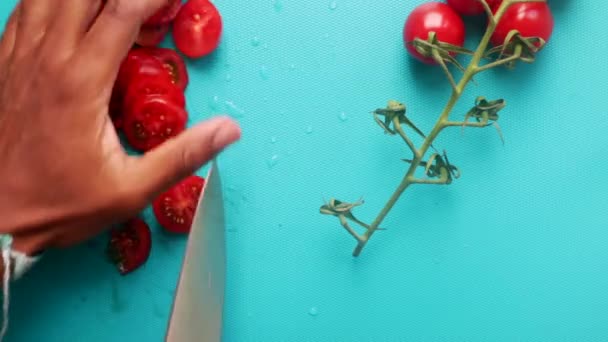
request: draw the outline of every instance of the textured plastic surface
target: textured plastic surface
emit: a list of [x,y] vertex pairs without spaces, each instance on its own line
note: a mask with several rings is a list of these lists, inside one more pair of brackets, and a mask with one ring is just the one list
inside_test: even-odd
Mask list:
[[[507,141],[503,147],[494,129],[445,132],[437,146],[448,149],[451,161],[461,168],[464,176],[449,187],[416,187],[409,190],[383,225],[389,230],[378,233],[359,259],[350,258],[354,243],[335,220],[317,213],[324,196],[354,201],[363,195],[368,203],[358,212],[366,221],[378,212],[393,190],[406,166],[398,159],[409,156],[400,140],[383,135],[368,113],[393,98],[407,102],[410,117],[428,131],[450,93],[441,71],[425,67],[405,55],[400,36],[406,16],[421,0],[364,1],[360,0],[263,0],[237,1],[217,0],[225,21],[225,39],[214,57],[189,63],[192,82],[187,95],[193,120],[201,120],[223,110],[238,116],[244,130],[242,142],[221,156],[228,225],[228,279],[224,328],[226,341],[415,341],[446,340],[459,341],[604,340],[608,338],[608,182],[608,117],[606,112],[608,39],[604,35],[608,2],[600,1],[550,0],[558,24],[552,41],[535,65],[521,65],[514,71],[499,70],[477,77],[478,86],[471,85],[454,115],[466,112],[477,95],[509,100],[500,122]],[[10,341],[159,341],[163,338],[185,241],[156,232],[151,259],[143,269],[123,279],[102,259],[103,243],[50,255],[15,288]],[[0,5],[3,20],[16,0],[3,0]],[[481,35],[473,23],[469,27],[471,43]]]

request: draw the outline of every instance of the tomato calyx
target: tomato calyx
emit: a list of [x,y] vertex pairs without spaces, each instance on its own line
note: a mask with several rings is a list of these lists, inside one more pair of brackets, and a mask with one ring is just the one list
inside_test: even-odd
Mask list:
[[540,37],[522,37],[518,30],[511,30],[508,35],[507,35],[503,44],[490,49],[485,53],[485,57],[497,56],[496,60],[505,62],[504,64],[509,68],[513,68],[517,60],[527,63],[534,63],[536,56],[545,46],[547,41]]
[[428,39],[424,40],[419,38],[414,39],[410,44],[415,48],[417,52],[426,58],[431,58],[440,64],[445,63],[451,63],[458,67],[461,70],[465,70],[455,58],[456,54],[460,54],[473,55],[473,52],[463,47],[439,41],[435,32],[429,32]]

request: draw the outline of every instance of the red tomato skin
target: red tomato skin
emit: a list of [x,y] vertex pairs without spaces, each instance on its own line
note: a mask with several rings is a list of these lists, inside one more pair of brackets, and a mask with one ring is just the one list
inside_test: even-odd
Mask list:
[[151,48],[140,48],[146,53],[158,59],[169,73],[173,83],[179,87],[184,92],[189,82],[189,77],[186,65],[184,60],[175,50],[167,48],[157,47]]
[[155,199],[152,206],[154,214],[160,226],[168,232],[176,234],[186,234],[190,232],[193,220],[194,214],[198,205],[200,196],[205,183],[205,179],[199,176],[193,175],[181,181],[173,187]]
[[133,218],[121,227],[112,231],[110,236],[110,240],[108,244],[107,251],[110,257],[115,264],[122,275],[130,273],[137,269],[146,262],[149,257],[151,249],[151,232],[149,227],[141,218]]
[[128,143],[135,149],[142,152],[146,152],[152,150],[166,141],[177,136],[185,130],[188,117],[187,112],[181,107],[161,96],[148,95],[150,96],[140,97],[131,105],[129,112],[124,113],[123,130]]
[[141,49],[131,49],[121,64],[115,84],[115,88],[118,93],[123,95],[130,81],[133,74],[160,74],[165,73],[164,67],[152,56],[151,56]]
[[505,11],[494,32],[491,38],[491,43],[495,46],[502,45],[510,31],[514,29],[518,30],[522,37],[541,37],[547,42],[549,41],[554,29],[554,19],[549,5],[545,2],[524,2],[522,3],[514,3]]
[[185,56],[192,58],[199,58],[208,55],[216,49],[220,43],[223,27],[222,17],[217,9],[212,3],[207,0],[190,0],[183,5],[173,23],[173,39],[176,46]]
[[169,24],[160,24],[162,25],[150,26],[142,26],[138,35],[136,39],[135,43],[140,46],[149,47],[158,46],[163,41],[167,34],[169,30]]
[[167,4],[161,8],[145,21],[144,26],[154,26],[158,25],[167,24],[174,20],[174,19],[182,5],[182,0],[170,0],[168,4]]
[[[447,0],[448,5],[454,9],[454,10],[462,15],[467,16],[472,16],[479,15],[485,13],[485,9],[479,0]],[[491,9],[498,0],[486,0]]]
[[404,42],[409,53],[417,59],[428,64],[437,64],[432,57],[427,58],[418,53],[411,42],[418,38],[426,41],[430,32],[435,32],[439,41],[463,47],[465,38],[465,26],[461,17],[451,7],[444,3],[434,2],[429,2],[421,5],[416,8],[411,12],[406,21],[403,32]]

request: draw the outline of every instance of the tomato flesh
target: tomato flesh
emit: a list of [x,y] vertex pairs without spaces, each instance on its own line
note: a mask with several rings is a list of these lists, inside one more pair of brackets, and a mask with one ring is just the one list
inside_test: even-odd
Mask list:
[[187,234],[191,229],[194,216],[205,181],[204,178],[194,175],[183,180],[173,187],[158,197],[153,203],[153,211],[157,220],[162,227],[169,232],[179,234]]
[[185,55],[191,58],[197,58],[205,56],[214,51],[219,45],[223,27],[221,15],[215,6],[207,0],[190,0],[182,6],[173,23],[173,37],[176,47]]
[[176,105],[182,108],[185,108],[185,97],[183,92],[173,84],[168,76],[161,76],[157,75],[153,76],[142,75],[133,79],[127,87],[127,90],[123,102],[123,112],[126,113],[130,112],[133,104],[145,97],[150,96],[159,96]]
[[136,44],[141,46],[150,47],[157,46],[163,41],[167,34],[169,30],[169,24],[159,24],[161,25],[149,26],[142,26],[138,35],[136,39]]
[[186,89],[189,82],[189,76],[185,62],[181,56],[175,51],[171,49],[158,47],[141,49],[145,52],[161,61],[163,65],[171,77],[173,83],[183,91]]
[[175,17],[179,11],[182,4],[182,0],[170,0],[168,4],[167,4],[161,8],[145,21],[144,26],[153,26],[170,23]]
[[495,46],[502,45],[511,30],[518,30],[523,38],[538,37],[543,38],[547,43],[553,33],[554,23],[554,19],[549,5],[545,2],[523,2],[512,4],[504,13],[496,28],[494,33],[491,38],[491,43]]
[[436,64],[435,60],[431,57],[426,57],[419,53],[411,43],[416,39],[427,40],[431,32],[435,32],[437,39],[442,42],[458,46],[463,46],[465,38],[465,26],[462,19],[451,7],[446,4],[437,2],[430,2],[421,5],[414,9],[408,17],[405,24],[403,33],[405,46],[410,54],[420,61],[430,64]]
[[127,141],[134,148],[143,152],[149,151],[181,133],[185,130],[188,116],[184,109],[161,96],[148,95],[150,96],[139,97],[134,101],[125,115],[123,127]]
[[115,264],[122,275],[125,275],[137,269],[146,262],[150,254],[151,248],[151,232],[148,225],[142,220],[138,218],[133,218],[122,227],[115,229],[111,232],[110,240],[107,247],[107,252],[109,257]]

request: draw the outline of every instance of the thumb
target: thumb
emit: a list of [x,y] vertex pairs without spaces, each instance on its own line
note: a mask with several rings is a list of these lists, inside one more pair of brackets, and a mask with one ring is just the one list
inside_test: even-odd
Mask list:
[[185,131],[176,137],[167,141],[149,152],[136,161],[132,175],[128,181],[132,186],[136,186],[137,197],[149,202],[161,193],[165,191],[184,178],[191,175],[219,153],[225,148],[239,139],[241,134],[239,126],[232,120],[226,117],[218,117],[197,125]]

